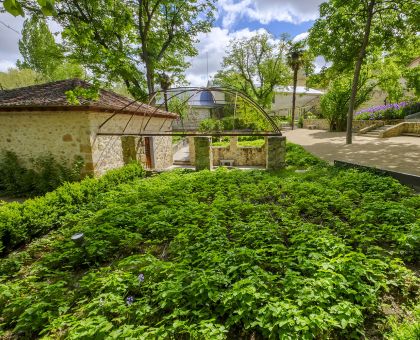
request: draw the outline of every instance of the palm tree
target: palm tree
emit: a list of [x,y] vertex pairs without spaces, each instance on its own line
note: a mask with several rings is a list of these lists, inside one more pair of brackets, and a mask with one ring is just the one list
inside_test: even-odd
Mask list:
[[159,75],[160,86],[163,91],[164,96],[164,100],[165,110],[168,111],[168,101],[167,92],[170,87],[172,82],[170,76],[165,73],[163,73]]
[[292,111],[292,118],[291,125],[292,131],[294,128],[295,115],[296,101],[296,93],[298,73],[301,68],[306,65],[305,55],[305,51],[301,42],[299,42],[292,45],[289,51],[287,58],[289,66],[293,69],[293,88]]

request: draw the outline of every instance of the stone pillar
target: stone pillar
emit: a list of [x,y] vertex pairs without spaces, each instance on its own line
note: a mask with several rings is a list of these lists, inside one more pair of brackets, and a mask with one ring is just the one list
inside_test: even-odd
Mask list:
[[137,161],[137,152],[136,148],[135,137],[133,136],[122,136],[121,139],[122,151],[124,164],[127,164],[133,161]]
[[236,136],[231,136],[230,138],[230,142],[229,147],[230,145],[230,150],[235,151],[237,150],[238,146],[238,137]]
[[195,165],[195,144],[194,137],[189,136],[188,138],[189,154],[190,163],[191,165]]
[[206,169],[211,170],[213,161],[212,156],[211,147],[211,137],[194,137],[195,151],[195,166],[197,171],[200,170],[204,170]]
[[285,167],[286,145],[286,137],[282,136],[268,136],[266,140],[266,170],[277,170],[281,169]]

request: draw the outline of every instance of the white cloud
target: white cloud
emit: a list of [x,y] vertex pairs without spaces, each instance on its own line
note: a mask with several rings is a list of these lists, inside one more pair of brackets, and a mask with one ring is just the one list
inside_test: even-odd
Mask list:
[[224,58],[226,49],[231,39],[251,37],[256,34],[266,32],[264,29],[260,29],[252,31],[247,28],[234,32],[230,32],[226,29],[218,27],[214,27],[208,34],[200,34],[198,38],[200,41],[196,46],[200,54],[190,60],[191,66],[187,71],[186,74],[187,81],[193,86],[205,86],[208,79],[213,77],[220,68]]
[[306,32],[299,34],[292,39],[293,42],[298,42],[305,39],[309,36],[309,32]]
[[327,62],[323,56],[320,56],[316,57],[314,62],[315,66],[315,73],[319,73],[323,67],[329,67],[333,64],[331,62]]
[[248,19],[255,20],[263,24],[267,24],[274,21],[283,21],[298,24],[307,21],[316,19],[318,16],[319,6],[324,0],[252,0],[219,0],[219,7],[223,15],[223,19],[222,23],[224,28],[229,28],[238,20],[246,16]]
[[12,68],[16,67],[15,63],[12,62],[8,60],[0,60],[0,72],[4,72],[11,68]]
[[3,71],[10,67],[13,67],[16,61],[20,56],[18,47],[18,43],[20,36],[20,32],[22,28],[24,19],[21,17],[14,17],[8,13],[0,13],[0,67]]
[[[196,46],[199,52],[198,56],[195,57],[190,60],[191,66],[186,73],[186,78],[191,86],[206,86],[208,79],[211,79],[217,71],[221,69],[222,63],[228,46],[231,39],[238,38],[243,38],[250,37],[258,33],[267,32],[263,29],[260,29],[252,31],[247,28],[245,29],[233,32],[229,32],[228,29],[224,29],[219,27],[214,27],[208,34],[202,34],[198,37],[200,41]],[[332,63],[327,63],[323,57],[317,57],[314,62],[315,66],[315,72],[319,72],[323,66],[330,66]],[[292,41],[300,41],[308,36],[308,32],[304,32],[294,37]]]

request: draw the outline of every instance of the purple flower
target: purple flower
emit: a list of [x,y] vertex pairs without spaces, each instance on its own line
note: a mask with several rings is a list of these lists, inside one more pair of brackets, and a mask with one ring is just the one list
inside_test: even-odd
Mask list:
[[143,273],[140,273],[138,276],[139,283],[142,283],[143,282],[145,278]]
[[128,306],[132,304],[134,301],[134,297],[132,296],[128,296],[126,300],[126,302]]

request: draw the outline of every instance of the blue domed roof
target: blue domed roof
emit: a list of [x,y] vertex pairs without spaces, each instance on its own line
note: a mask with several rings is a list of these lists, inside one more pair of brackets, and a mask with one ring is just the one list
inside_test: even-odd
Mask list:
[[199,95],[199,99],[200,103],[208,105],[214,104],[215,102],[214,98],[211,92],[209,91],[204,91],[197,94]]
[[[202,106],[203,107],[216,107],[217,105],[214,97],[211,91],[207,90],[203,90],[197,93],[196,94],[197,90],[190,89],[184,88],[174,88],[167,91],[170,93],[169,97],[176,96],[176,92],[179,94],[178,98],[184,100],[188,100],[188,104],[192,106],[198,107]],[[161,98],[158,103],[164,102]]]

